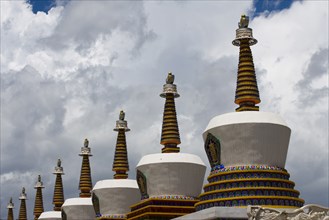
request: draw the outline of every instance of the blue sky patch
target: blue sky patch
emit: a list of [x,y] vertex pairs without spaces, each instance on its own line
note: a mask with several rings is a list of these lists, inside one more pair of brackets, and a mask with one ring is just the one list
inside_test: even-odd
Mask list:
[[256,17],[260,15],[260,14],[264,14],[266,15],[274,11],[280,11],[284,9],[286,9],[290,7],[294,1],[295,0],[254,0],[253,3],[255,10],[253,17]]
[[54,0],[27,0],[27,4],[28,2],[32,7],[33,14],[34,13],[36,13],[40,11],[43,12],[48,13],[48,12],[52,7],[56,6],[56,1]]
[[[255,12],[253,17],[259,16],[261,14],[267,14],[273,11],[278,11],[289,8],[295,0],[253,0],[253,4],[255,9]],[[28,3],[32,5],[32,9],[33,13],[38,13],[36,12],[41,11],[47,13],[51,8],[56,6],[58,2],[61,2],[61,4],[64,4],[71,0],[63,0],[59,1],[53,0],[27,0]]]

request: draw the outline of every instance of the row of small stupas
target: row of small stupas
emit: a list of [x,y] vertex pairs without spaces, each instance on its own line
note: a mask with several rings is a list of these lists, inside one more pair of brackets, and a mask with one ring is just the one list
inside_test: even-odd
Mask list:
[[[246,207],[250,205],[258,205],[264,208],[274,208],[295,209],[303,206],[305,200],[299,199],[299,192],[294,189],[294,182],[289,180],[289,173],[284,169],[291,131],[281,117],[273,113],[259,112],[259,106],[260,100],[251,50],[249,46],[256,44],[257,40],[252,37],[252,29],[248,28],[248,17],[242,15],[233,44],[240,48],[235,104],[239,105],[235,112],[216,116],[209,123],[203,135],[205,142],[204,146],[211,168],[207,184],[202,188],[206,167],[199,156],[180,152],[180,137],[176,114],[175,99],[179,97],[173,75],[169,73],[160,96],[165,98],[161,139],[162,153],[146,155],[139,162],[136,168],[136,180],[128,179],[129,166],[125,132],[129,131],[125,117],[125,113],[121,111],[115,129],[118,133],[113,164],[114,175],[112,179],[98,181],[92,189],[91,172],[89,161],[91,154],[87,139],[81,149],[82,163],[80,182],[80,197],[68,199],[64,201],[62,179],[63,169],[59,160],[54,173],[56,177],[53,202],[55,211],[44,212],[42,201],[42,184],[40,176],[35,187],[37,188],[34,213],[35,219],[46,219],[50,220],[61,219],[65,220],[76,219],[128,219],[132,220],[155,219],[246,219],[246,215],[241,217],[239,213],[242,209],[238,209],[234,207]],[[20,197],[21,205],[19,213],[19,219],[26,219],[25,190]],[[215,208],[225,208],[211,218],[210,211]],[[12,202],[8,206],[8,219],[13,219]]]

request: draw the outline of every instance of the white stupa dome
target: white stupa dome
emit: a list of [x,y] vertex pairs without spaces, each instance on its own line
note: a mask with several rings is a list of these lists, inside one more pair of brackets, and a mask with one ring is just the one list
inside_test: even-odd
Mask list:
[[221,162],[224,166],[229,166],[250,165],[248,164],[259,165],[274,166],[284,168],[285,165],[291,130],[286,124],[280,116],[273,113],[265,112],[252,111],[236,112],[220,115],[213,118],[209,123],[203,135],[205,141],[209,132],[216,137],[220,142],[221,152],[220,158]]
[[157,154],[145,155],[138,164],[136,169],[141,172],[142,172],[146,179],[146,190],[149,197],[158,197],[172,195],[192,197],[196,198],[201,193],[206,167],[200,158],[196,155],[184,153],[161,153]]

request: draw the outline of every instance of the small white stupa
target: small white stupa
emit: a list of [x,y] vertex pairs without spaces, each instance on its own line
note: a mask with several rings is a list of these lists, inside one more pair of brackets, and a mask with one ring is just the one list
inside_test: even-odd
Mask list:
[[116,126],[114,130],[118,132],[117,140],[116,145],[114,159],[113,163],[114,179],[110,179],[98,181],[95,185],[92,191],[92,198],[94,207],[97,217],[104,219],[126,219],[126,215],[130,210],[130,206],[140,201],[140,192],[136,180],[128,179],[128,174],[129,168],[128,157],[125,132],[131,131],[130,130],[127,125],[127,121],[125,119],[125,114],[122,110],[120,113],[119,120],[116,122]]
[[64,175],[63,167],[61,165],[61,161],[62,160],[58,159],[57,164],[53,173],[56,177],[54,189],[53,202],[54,206],[53,211],[50,211],[42,212],[38,219],[47,220],[58,220],[62,219],[61,216],[61,208],[64,202],[64,196],[62,179],[62,175]]
[[165,84],[163,88],[163,92],[160,96],[166,99],[164,110],[162,130],[161,140],[160,144],[164,145],[160,154],[153,154],[144,156],[137,165],[137,175],[136,179],[142,196],[142,201],[132,206],[131,211],[128,215],[128,219],[170,219],[190,213],[195,211],[194,204],[198,201],[198,197],[201,192],[206,166],[198,156],[185,153],[180,153],[180,149],[177,145],[181,144],[180,139],[176,113],[175,103],[174,99],[180,96],[174,83],[174,75],[169,73]]
[[92,187],[91,172],[89,158],[91,156],[91,150],[89,147],[89,140],[85,139],[84,145],[81,149],[81,153],[79,155],[83,157],[80,179],[79,187],[80,191],[80,198],[74,198],[66,199],[62,207],[62,220],[91,219],[95,219],[96,215],[93,206],[91,198],[91,191]]

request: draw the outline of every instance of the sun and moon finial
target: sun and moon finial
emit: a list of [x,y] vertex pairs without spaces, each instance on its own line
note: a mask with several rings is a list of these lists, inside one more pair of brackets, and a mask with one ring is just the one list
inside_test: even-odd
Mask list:
[[61,167],[61,159],[58,159],[57,162],[57,167]]
[[240,22],[238,24],[239,28],[248,28],[249,22],[249,16],[247,16],[243,14],[242,16],[241,14]]
[[85,138],[84,143],[84,147],[88,148],[87,147],[89,146],[89,142],[87,138]]
[[171,73],[173,72],[169,72],[167,78],[166,79],[166,83],[169,84],[173,84],[174,82],[175,76]]
[[125,112],[122,110],[121,109],[119,116],[119,120],[124,120],[125,118]]

